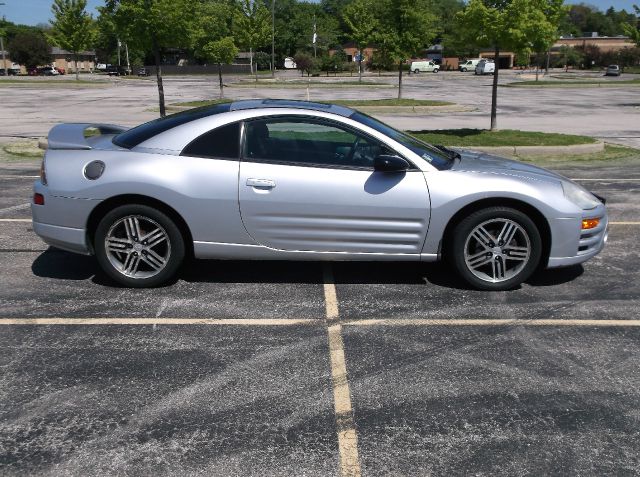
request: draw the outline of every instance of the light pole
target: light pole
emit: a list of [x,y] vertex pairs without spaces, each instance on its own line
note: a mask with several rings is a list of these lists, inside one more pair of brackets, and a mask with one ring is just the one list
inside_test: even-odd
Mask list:
[[[7,69],[5,53],[4,46],[4,42],[3,35],[4,37],[4,32],[0,31],[0,49],[2,52],[2,58],[4,71],[4,75],[8,77],[8,69]],[[0,2],[0,6],[2,6],[6,4],[4,2]]]
[[275,0],[272,0],[272,43],[271,62],[271,66],[272,78],[275,78]]

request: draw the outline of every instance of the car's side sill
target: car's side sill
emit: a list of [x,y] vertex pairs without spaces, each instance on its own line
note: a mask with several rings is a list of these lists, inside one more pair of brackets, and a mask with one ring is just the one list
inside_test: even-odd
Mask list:
[[270,260],[316,260],[339,261],[343,260],[366,261],[437,261],[437,254],[429,254],[367,253],[335,252],[291,251],[278,250],[259,245],[225,243],[194,241],[194,254],[196,258],[209,259],[249,260],[253,259]]

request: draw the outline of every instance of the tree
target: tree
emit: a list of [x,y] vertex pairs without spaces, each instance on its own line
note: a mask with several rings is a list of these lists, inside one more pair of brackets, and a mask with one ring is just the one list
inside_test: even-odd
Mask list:
[[34,68],[38,66],[50,63],[51,59],[51,48],[45,37],[41,34],[30,32],[22,32],[16,34],[8,43],[7,48],[10,54],[11,60],[16,63],[24,64],[27,69]]
[[572,47],[567,45],[563,45],[560,49],[560,56],[563,60],[563,65],[567,73],[570,66],[579,67],[582,62],[584,58],[582,54],[579,51]]
[[202,2],[196,6],[196,20],[193,32],[193,43],[195,55],[218,66],[219,90],[220,99],[224,97],[222,73],[222,65],[232,63],[238,52],[232,34],[233,7],[229,3],[221,2]]
[[405,61],[426,47],[435,38],[435,32],[433,26],[436,20],[430,12],[430,3],[426,0],[380,0],[375,2],[376,14],[379,26],[376,35],[376,41],[380,50],[398,63],[399,76],[398,83],[398,98],[402,98],[402,74]]
[[[265,46],[271,38],[271,12],[262,4],[256,0],[240,0],[237,11],[234,25],[235,35],[240,45],[249,48],[252,56],[251,61],[253,68],[253,54],[257,48]],[[255,78],[257,82],[257,68],[255,68]]]
[[373,13],[373,4],[371,0],[356,0],[344,9],[343,17],[345,24],[350,32],[349,35],[350,39],[355,42],[358,52],[359,82],[362,82],[362,68],[363,50],[373,39],[378,26],[377,21]]
[[111,12],[120,37],[136,47],[146,51],[152,51],[155,63],[159,98],[160,116],[165,117],[166,111],[161,66],[161,54],[163,49],[172,47],[176,48],[189,46],[191,41],[191,34],[193,27],[194,11],[193,7],[194,3],[188,0],[106,0],[107,9]]
[[625,23],[622,26],[624,32],[631,40],[635,42],[637,46],[640,46],[640,8],[638,5],[634,5],[633,7],[636,13],[637,17],[634,22]]
[[95,35],[92,16],[85,11],[87,0],[55,0],[51,8],[54,18],[51,22],[53,28],[50,36],[53,42],[62,48],[72,53],[74,60],[76,75],[76,79],[79,80],[79,71],[77,66],[79,53],[88,49],[91,45]]
[[563,0],[470,0],[466,8],[457,14],[461,34],[470,41],[482,46],[493,48],[494,52],[495,71],[493,81],[491,115],[491,130],[497,129],[497,88],[498,84],[500,51],[507,50],[528,53],[555,39],[563,9]]

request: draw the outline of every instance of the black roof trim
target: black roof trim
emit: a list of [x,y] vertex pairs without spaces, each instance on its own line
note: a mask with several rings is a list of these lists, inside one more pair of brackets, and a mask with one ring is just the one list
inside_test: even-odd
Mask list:
[[230,107],[230,111],[241,110],[265,108],[289,108],[328,112],[342,116],[347,117],[354,113],[353,109],[347,107],[325,103],[319,103],[307,101],[280,99],[258,99],[254,100],[245,100],[233,102]]

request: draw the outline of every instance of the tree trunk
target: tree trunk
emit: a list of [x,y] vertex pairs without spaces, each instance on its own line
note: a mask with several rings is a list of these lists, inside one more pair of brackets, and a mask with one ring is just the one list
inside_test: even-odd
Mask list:
[[221,63],[218,63],[218,68],[219,84],[220,94],[220,98],[221,100],[224,96],[223,89],[223,81],[222,76]]
[[402,84],[403,66],[403,62],[404,61],[400,60],[399,65],[399,72],[398,91],[398,99],[402,99]]
[[165,102],[162,75],[160,61],[160,49],[155,38],[154,37],[153,42],[153,47],[156,69],[157,87],[158,85],[159,102],[160,116],[165,118],[166,114]]
[[498,46],[495,47],[494,66],[494,73],[492,89],[491,121],[491,125],[490,130],[492,131],[497,129],[497,91],[498,87],[499,67],[499,54],[500,50]]
[[361,84],[362,80],[362,49],[360,49],[358,50],[359,58],[358,62],[359,70],[359,81]]
[[79,74],[78,65],[77,54],[74,54],[74,61],[76,77],[76,80],[79,80]]

